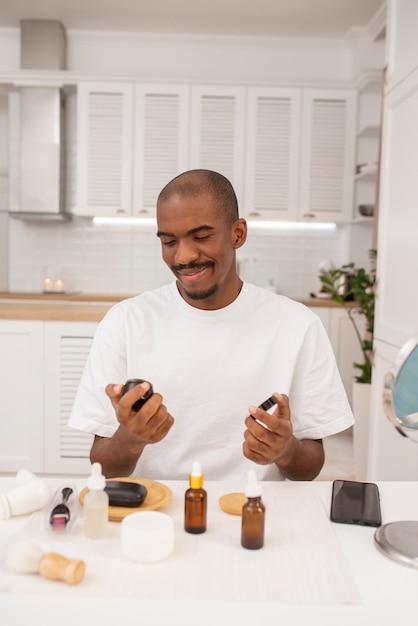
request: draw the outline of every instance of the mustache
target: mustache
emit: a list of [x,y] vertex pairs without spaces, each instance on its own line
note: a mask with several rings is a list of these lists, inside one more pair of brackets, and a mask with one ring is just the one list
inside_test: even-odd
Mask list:
[[211,262],[207,262],[205,263],[195,263],[187,264],[171,265],[170,268],[172,271],[177,272],[191,270],[199,270],[208,267],[213,267],[215,263]]

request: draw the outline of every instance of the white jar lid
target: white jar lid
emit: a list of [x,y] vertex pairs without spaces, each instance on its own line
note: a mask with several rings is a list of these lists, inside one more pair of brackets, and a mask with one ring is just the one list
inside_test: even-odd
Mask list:
[[168,514],[157,511],[140,511],[128,515],[122,520],[120,537],[122,553],[130,560],[145,563],[158,561],[163,559],[170,555],[174,547],[174,524],[172,519]]

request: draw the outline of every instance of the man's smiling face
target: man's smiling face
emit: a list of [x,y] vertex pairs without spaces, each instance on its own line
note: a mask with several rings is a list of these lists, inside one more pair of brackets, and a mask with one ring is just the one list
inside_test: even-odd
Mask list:
[[157,212],[158,236],[161,242],[163,259],[176,277],[178,288],[184,300],[193,306],[203,309],[215,309],[224,307],[231,303],[238,294],[235,251],[245,240],[245,220],[236,220],[233,224],[229,223],[223,210],[209,192],[203,192],[196,195],[182,195],[176,194],[158,203]]

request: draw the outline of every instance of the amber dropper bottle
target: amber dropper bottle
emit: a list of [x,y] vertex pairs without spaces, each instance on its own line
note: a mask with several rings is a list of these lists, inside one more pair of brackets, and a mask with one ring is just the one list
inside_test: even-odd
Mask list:
[[257,479],[256,473],[253,469],[248,472],[248,480],[245,492],[248,499],[244,504],[242,510],[242,521],[241,544],[244,548],[251,549],[259,549],[263,547],[264,541],[265,506],[261,499],[261,486]]
[[185,504],[184,527],[185,531],[194,534],[199,534],[206,531],[207,503],[207,494],[203,487],[204,478],[202,474],[199,462],[193,462],[192,472],[189,477],[190,488],[185,491]]

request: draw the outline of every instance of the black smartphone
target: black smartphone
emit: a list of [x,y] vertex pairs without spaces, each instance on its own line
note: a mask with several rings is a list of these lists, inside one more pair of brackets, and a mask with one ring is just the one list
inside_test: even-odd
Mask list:
[[344,480],[333,480],[331,504],[330,519],[334,522],[378,527],[382,524],[381,516],[380,499],[378,487],[375,483]]

